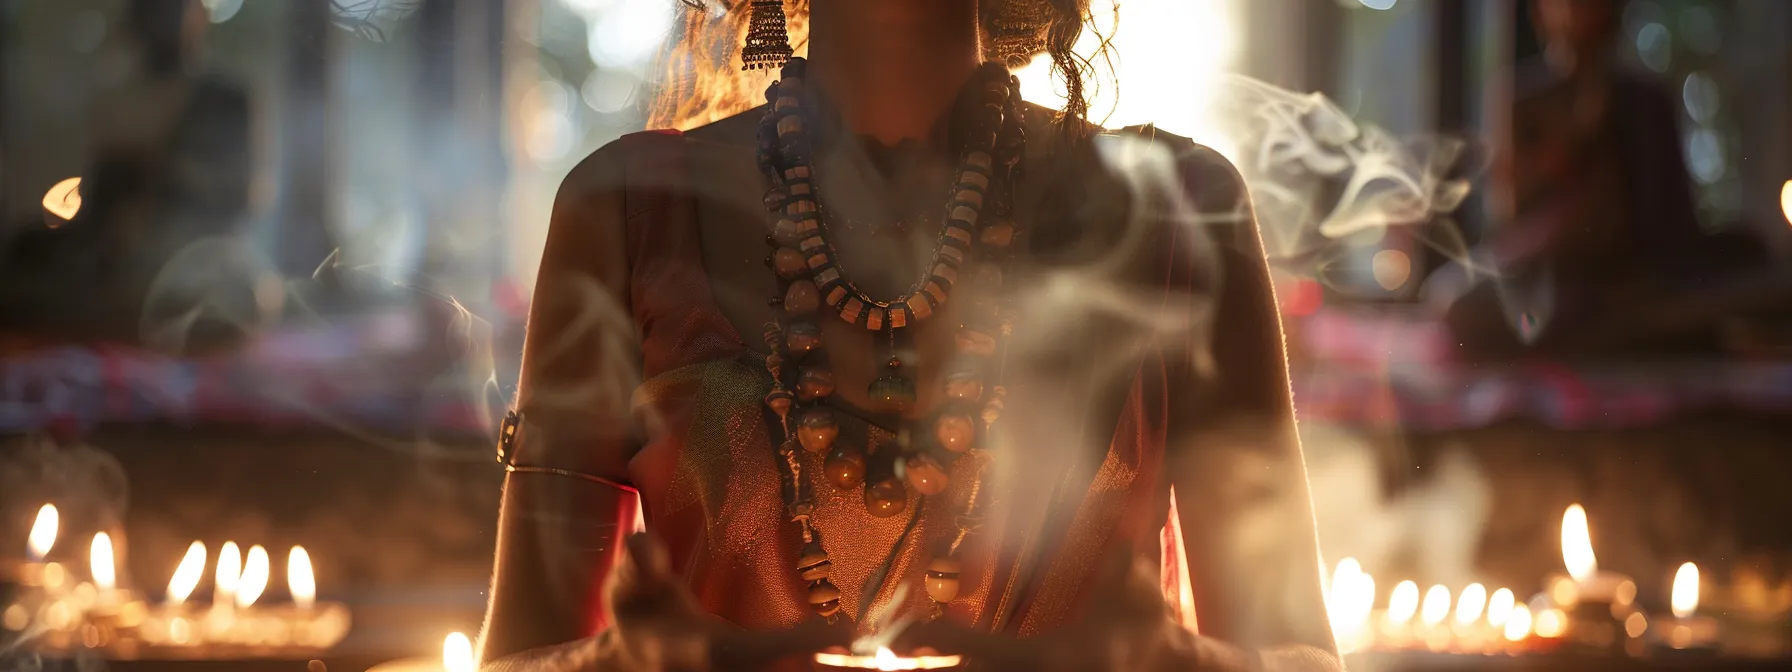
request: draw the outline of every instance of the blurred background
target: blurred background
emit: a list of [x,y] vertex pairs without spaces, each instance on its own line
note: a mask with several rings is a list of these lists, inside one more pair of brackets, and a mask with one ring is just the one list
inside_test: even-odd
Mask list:
[[[502,472],[492,459],[493,432],[514,388],[523,319],[557,182],[591,150],[644,125],[660,47],[678,12],[721,12],[663,0],[0,0],[0,433],[0,557],[19,555],[42,503],[60,508],[63,543],[50,553],[84,565],[89,536],[106,530],[119,546],[120,581],[158,599],[190,542],[308,548],[320,598],[349,604],[356,624],[338,650],[376,658],[430,653],[448,630],[476,631],[483,605]],[[1395,583],[1510,586],[1524,599],[1563,567],[1560,519],[1570,503],[1584,504],[1600,566],[1634,578],[1638,602],[1665,611],[1676,566],[1694,560],[1724,601],[1782,625],[1792,597],[1792,363],[1792,45],[1792,3],[1771,0],[1129,0],[1120,8],[1095,0],[1096,25],[1117,47],[1092,107],[1110,128],[1149,122],[1220,148],[1250,180],[1274,263],[1327,565],[1349,556],[1389,587]],[[1028,97],[1050,104],[1053,88],[1042,67],[1022,73]],[[1293,169],[1266,151],[1278,140],[1300,146]],[[266,600],[289,600],[277,567]]]

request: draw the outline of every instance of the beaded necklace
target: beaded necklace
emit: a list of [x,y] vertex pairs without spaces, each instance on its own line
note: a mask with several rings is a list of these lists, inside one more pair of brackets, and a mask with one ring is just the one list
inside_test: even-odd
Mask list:
[[[942,540],[927,567],[925,585],[936,615],[957,596],[960,565],[956,554],[966,537],[980,527],[987,438],[1002,409],[1001,356],[1010,327],[1001,299],[1001,283],[1018,232],[1013,220],[1013,188],[1025,142],[1017,80],[998,64],[985,64],[973,81],[980,104],[962,152],[928,272],[900,296],[884,300],[862,291],[839,265],[826,211],[815,188],[804,91],[805,59],[792,58],[767,92],[769,107],[759,126],[758,160],[771,185],[764,199],[771,223],[769,264],[779,281],[772,303],[777,318],[765,328],[766,364],[773,382],[765,398],[778,452],[786,514],[799,529],[804,546],[796,568],[813,611],[832,622],[840,610],[840,590],[829,581],[831,562],[812,523],[814,477],[804,477],[804,466],[822,455],[822,480],[844,491],[863,486],[866,510],[878,518],[897,515],[907,507],[907,487],[924,497],[941,494],[947,487],[946,465],[959,458],[973,459],[972,478],[950,539]],[[913,326],[934,316],[961,285],[973,294],[955,338],[958,354],[945,381],[946,404],[927,421],[903,421],[890,467],[869,470],[880,476],[867,485],[867,448],[839,441],[839,421],[828,401],[834,390],[834,376],[822,344],[817,315],[825,308],[849,324],[869,330],[888,346],[882,372],[867,388],[876,411],[900,414],[915,404],[916,391],[896,348]]]

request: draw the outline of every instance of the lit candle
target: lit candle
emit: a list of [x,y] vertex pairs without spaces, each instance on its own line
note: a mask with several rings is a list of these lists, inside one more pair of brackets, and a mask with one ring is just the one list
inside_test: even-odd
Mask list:
[[1670,597],[1672,618],[1659,618],[1651,625],[1657,634],[1657,643],[1675,650],[1707,651],[1715,647],[1718,636],[1718,625],[1714,619],[1698,615],[1701,583],[1699,569],[1694,563],[1688,562],[1680,566],[1673,581]]
[[302,610],[310,610],[315,603],[316,593],[315,575],[307,551],[301,546],[295,546],[290,550],[287,566],[287,582],[294,604]]
[[[46,561],[58,537],[60,522],[59,510],[52,504],[44,504],[39,509],[27,536],[25,561],[0,564],[0,586],[12,586],[16,585],[39,588],[55,594],[61,594],[67,586],[67,572],[59,563]],[[10,587],[1,592],[9,593],[14,592]],[[9,595],[0,595],[0,598],[9,598]]]
[[952,669],[962,665],[962,656],[926,655],[900,656],[887,647],[878,647],[872,654],[856,654],[848,652],[822,652],[814,655],[814,661],[818,666],[845,670],[870,670],[891,671]]
[[1436,651],[1448,648],[1451,642],[1451,634],[1447,628],[1440,627],[1450,611],[1451,597],[1449,589],[1441,584],[1433,586],[1427,590],[1420,608],[1420,618],[1422,625],[1420,633],[1428,648]]
[[476,668],[472,643],[468,636],[460,632],[452,632],[443,639],[440,659],[425,658],[408,659],[386,663],[371,668],[366,672],[473,672]]
[[1546,580],[1545,588],[1548,606],[1532,605],[1533,627],[1540,637],[1557,630],[1555,617],[1546,612],[1559,612],[1561,616],[1558,636],[1573,645],[1615,651],[1625,645],[1624,622],[1633,610],[1637,590],[1635,582],[1621,574],[1600,569],[1593,548],[1590,524],[1585,510],[1580,504],[1573,504],[1564,511],[1561,529],[1562,554],[1568,576],[1554,574]]
[[1372,576],[1362,570],[1360,564],[1353,558],[1345,558],[1337,565],[1327,596],[1328,616],[1334,631],[1334,639],[1342,653],[1350,653],[1368,646],[1373,634],[1368,625],[1375,597],[1375,584]]
[[54,545],[59,531],[59,510],[52,504],[44,504],[39,510],[28,535],[27,546],[27,554],[29,561],[34,563],[43,562]]
[[261,545],[253,545],[246,556],[240,580],[236,587],[235,604],[238,609],[247,609],[254,605],[264,591],[269,579],[270,563],[268,552]]
[[1484,586],[1479,583],[1473,583],[1463,589],[1459,594],[1456,602],[1454,631],[1457,642],[1461,647],[1471,651],[1478,651],[1485,647],[1491,634],[1482,618],[1489,597]]
[[196,540],[189,547],[170,579],[165,599],[168,605],[181,606],[195,589],[203,577],[207,553],[204,543]]
[[98,590],[98,599],[101,604],[116,602],[116,567],[114,550],[109,533],[101,532],[94,536],[90,550],[90,574]]
[[214,607],[228,607],[234,605],[236,592],[243,573],[241,551],[233,541],[227,541],[221,546],[214,576],[214,592],[213,603]]
[[1404,645],[1409,642],[1412,636],[1411,622],[1419,609],[1420,593],[1415,582],[1409,580],[1399,582],[1390,593],[1389,602],[1383,618],[1382,627],[1383,639],[1396,648]]

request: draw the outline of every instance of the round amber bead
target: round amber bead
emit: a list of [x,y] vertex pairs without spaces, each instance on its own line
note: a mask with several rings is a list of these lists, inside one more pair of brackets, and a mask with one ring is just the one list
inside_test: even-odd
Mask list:
[[929,562],[925,576],[925,587],[928,594],[935,602],[946,603],[956,598],[959,591],[961,568],[960,562],[950,556],[941,556]]
[[890,478],[871,485],[865,491],[865,504],[868,511],[872,516],[882,518],[894,516],[900,513],[906,508],[907,492],[900,481]]
[[800,251],[786,247],[781,247],[772,254],[772,266],[778,275],[787,279],[794,279],[806,275],[809,270],[807,260]]
[[815,612],[825,618],[830,617],[839,611],[840,592],[829,580],[823,579],[811,585],[809,591],[808,600],[811,607]]
[[838,435],[839,429],[836,418],[830,409],[818,406],[804,410],[801,415],[797,432],[799,441],[807,452],[816,453],[825,452],[831,447]]
[[863,483],[866,469],[866,461],[863,453],[859,448],[842,445],[837,445],[829,454],[823,465],[823,473],[830,483],[841,489],[849,489],[857,487]]
[[935,438],[941,446],[954,453],[964,452],[973,446],[976,435],[976,429],[973,421],[969,416],[957,413],[949,413],[936,419],[934,429]]
[[831,563],[828,555],[818,542],[811,542],[804,548],[797,564],[797,569],[802,579],[806,581],[818,581],[828,578],[831,568]]
[[786,348],[792,353],[799,356],[808,354],[821,346],[821,330],[818,324],[804,321],[790,324],[784,334]]
[[930,496],[942,492],[948,484],[948,477],[944,470],[933,460],[925,455],[917,454],[907,458],[904,467],[906,481],[921,495]]
[[820,291],[812,281],[806,280],[798,280],[790,284],[782,303],[785,310],[792,314],[809,314],[815,312],[820,306]]
[[958,372],[948,376],[945,385],[945,390],[949,398],[957,401],[972,402],[976,401],[982,396],[983,390],[982,376],[973,372]]
[[800,370],[797,383],[797,394],[803,401],[812,401],[829,396],[833,393],[835,385],[833,372],[826,366],[814,365],[804,367]]

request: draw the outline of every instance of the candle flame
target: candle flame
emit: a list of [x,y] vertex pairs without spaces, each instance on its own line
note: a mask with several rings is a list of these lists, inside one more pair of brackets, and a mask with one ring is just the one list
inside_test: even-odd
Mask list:
[[1449,614],[1451,596],[1448,588],[1440,584],[1429,588],[1425,594],[1420,611],[1421,621],[1427,626],[1439,624]]
[[1415,582],[1408,580],[1397,584],[1390,595],[1389,604],[1386,614],[1388,624],[1396,626],[1403,626],[1412,619],[1418,609],[1419,603],[1419,591]]
[[1372,611],[1375,594],[1374,577],[1361,570],[1361,565],[1356,559],[1347,557],[1340,561],[1334,573],[1327,597],[1328,614],[1333,630],[1334,640],[1341,649],[1347,652],[1355,649],[1357,642]]
[[168,586],[166,600],[170,605],[181,605],[191,594],[203,577],[207,554],[205,546],[202,541],[194,541],[189,547],[171,578]]
[[1474,583],[1464,588],[1458,597],[1455,615],[1458,625],[1467,626],[1479,620],[1487,603],[1487,593],[1485,587],[1479,583]]
[[1792,180],[1789,180],[1782,185],[1781,200],[1782,212],[1790,224],[1792,221]]
[[1597,561],[1591,544],[1589,524],[1586,512],[1580,504],[1576,503],[1568,507],[1563,516],[1561,531],[1561,545],[1564,562],[1568,572],[1578,583],[1590,580],[1597,571]]
[[56,541],[59,527],[59,512],[56,506],[52,504],[44,504],[39,510],[29,533],[27,547],[29,556],[32,561],[41,561],[46,557]]
[[250,606],[260,597],[268,582],[270,570],[268,553],[261,545],[254,545],[248,550],[235,597],[236,607],[245,608]]
[[886,647],[878,647],[874,658],[879,670],[898,670],[902,669],[900,659],[896,656],[892,650]]
[[471,672],[475,669],[472,645],[468,636],[460,632],[452,632],[444,638],[442,650],[442,666],[446,672]]
[[287,581],[294,604],[302,608],[309,608],[315,604],[316,590],[315,574],[307,551],[301,546],[295,546],[290,550],[287,568]]
[[1530,633],[1532,618],[1528,605],[1518,603],[1513,609],[1505,624],[1503,634],[1508,641],[1517,642],[1524,640]]
[[1515,594],[1509,588],[1499,588],[1490,597],[1486,609],[1487,617],[1489,624],[1497,628],[1504,626],[1513,614],[1515,603]]
[[1672,586],[1670,602],[1672,613],[1678,618],[1689,618],[1696,612],[1699,605],[1700,576],[1697,566],[1690,561],[1680,566],[1676,573]]
[[214,600],[220,604],[229,602],[235,595],[242,577],[242,559],[241,552],[235,542],[227,541],[221,546],[215,572],[214,582],[217,596]]
[[109,590],[116,587],[116,570],[113,546],[109,534],[101,532],[94,536],[90,551],[90,572],[98,588]]
[[[82,205],[80,190],[81,177],[70,177],[60,181],[47,191],[42,200],[42,205],[45,210],[63,221],[72,221]],[[47,222],[51,229],[59,226],[61,221]]]

